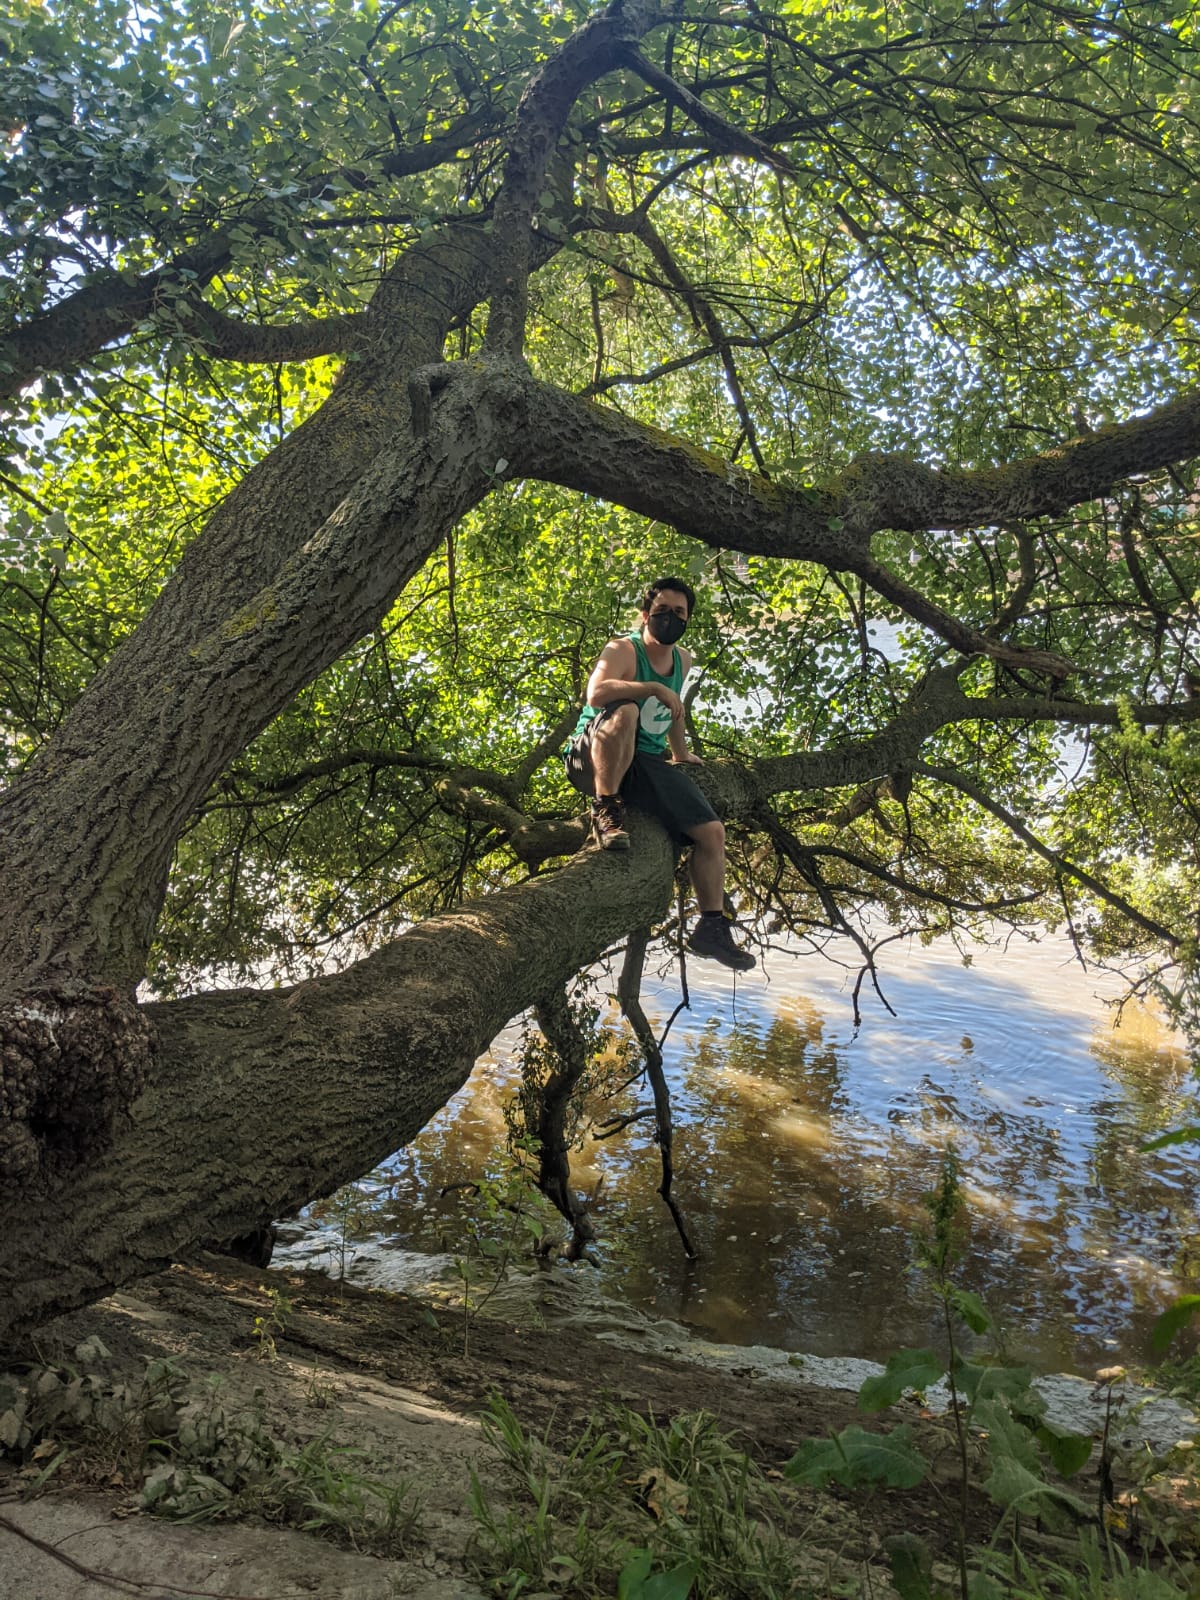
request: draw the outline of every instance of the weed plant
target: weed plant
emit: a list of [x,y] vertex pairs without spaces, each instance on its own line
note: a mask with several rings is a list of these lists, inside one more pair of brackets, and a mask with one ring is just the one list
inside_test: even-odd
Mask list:
[[468,1356],[474,1320],[505,1281],[515,1259],[539,1256],[546,1238],[546,1214],[551,1208],[538,1191],[531,1170],[537,1147],[528,1138],[510,1141],[511,1161],[460,1189],[459,1197],[465,1219],[465,1239],[452,1261],[460,1284],[464,1356]]
[[[957,1477],[948,1514],[954,1538],[957,1570],[954,1588],[935,1582],[932,1554],[912,1535],[894,1541],[890,1550],[893,1582],[902,1600],[956,1600],[994,1600],[1023,1596],[1036,1600],[1177,1600],[1198,1593],[1189,1572],[1161,1546],[1156,1566],[1135,1566],[1109,1535],[1108,1495],[1111,1481],[1108,1424],[1102,1434],[1098,1501],[1090,1503],[1065,1485],[1092,1458],[1093,1441],[1052,1425],[1028,1367],[964,1354],[964,1334],[987,1336],[993,1322],[982,1301],[953,1280],[964,1248],[964,1208],[959,1163],[953,1148],[946,1148],[936,1189],[924,1198],[928,1222],[918,1239],[917,1265],[928,1274],[944,1331],[948,1359],[929,1349],[899,1351],[891,1357],[883,1373],[861,1385],[857,1402],[864,1413],[878,1413],[945,1380],[950,1399],[949,1416],[957,1462]],[[818,1489],[834,1484],[870,1495],[881,1487],[914,1488],[925,1479],[929,1464],[904,1423],[881,1435],[853,1425],[828,1438],[804,1441],[785,1470],[791,1479]],[[1022,1522],[1031,1520],[1069,1531],[1070,1561],[1029,1554],[1022,1546]],[[979,1488],[999,1510],[992,1537],[983,1550],[968,1547],[968,1507]],[[1163,1463],[1151,1461],[1143,1470],[1154,1473]]]
[[615,1574],[620,1600],[781,1600],[799,1595],[794,1553],[772,1524],[780,1509],[778,1496],[749,1458],[731,1444],[712,1417],[702,1413],[680,1415],[664,1428],[616,1405],[597,1412],[565,1455],[524,1430],[502,1398],[493,1396],[483,1417],[484,1435],[507,1469],[508,1487],[503,1505],[497,1505],[493,1487],[472,1471],[469,1502],[477,1523],[477,1567],[505,1600],[550,1591],[566,1598],[612,1595]]
[[51,1459],[26,1488],[32,1494],[69,1459],[78,1476],[137,1489],[139,1507],[157,1516],[188,1523],[251,1517],[329,1536],[365,1551],[395,1556],[411,1545],[419,1522],[419,1501],[408,1482],[386,1483],[363,1473],[361,1452],[333,1445],[326,1435],[294,1449],[272,1435],[267,1427],[260,1389],[248,1404],[229,1402],[214,1378],[199,1396],[191,1395],[186,1374],[173,1360],[151,1360],[140,1383],[117,1382],[100,1370],[109,1353],[97,1339],[81,1350],[88,1368],[36,1366],[22,1376],[0,1376],[0,1452],[19,1464]]

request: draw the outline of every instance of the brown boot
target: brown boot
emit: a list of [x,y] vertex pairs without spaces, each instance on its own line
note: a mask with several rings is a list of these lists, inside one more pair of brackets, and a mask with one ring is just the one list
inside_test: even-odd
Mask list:
[[591,829],[597,845],[604,850],[629,850],[630,840],[625,825],[625,808],[622,799],[617,795],[607,796],[597,796],[593,803],[591,815]]
[[735,971],[748,971],[756,966],[755,957],[749,952],[738,947],[733,940],[729,923],[721,912],[702,914],[687,941],[687,946],[694,954],[714,960]]

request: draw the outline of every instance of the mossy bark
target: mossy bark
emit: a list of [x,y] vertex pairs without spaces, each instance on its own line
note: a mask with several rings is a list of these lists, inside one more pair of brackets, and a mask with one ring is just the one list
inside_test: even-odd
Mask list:
[[85,1163],[6,1198],[0,1210],[0,1337],[9,1340],[56,1313],[90,1301],[210,1240],[232,1238],[363,1173],[413,1136],[454,1093],[501,1026],[556,985],[561,985],[628,931],[662,915],[672,893],[673,859],[665,834],[653,823],[636,819],[629,853],[582,852],[564,867],[425,923],[345,972],[285,990],[214,993],[144,1009],[160,1046],[145,1088],[114,1128],[108,1148]]

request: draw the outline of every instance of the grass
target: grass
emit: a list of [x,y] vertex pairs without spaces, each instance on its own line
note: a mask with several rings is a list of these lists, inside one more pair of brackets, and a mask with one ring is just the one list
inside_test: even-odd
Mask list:
[[[778,1490],[709,1415],[698,1411],[662,1424],[615,1405],[596,1410],[573,1442],[527,1431],[501,1397],[493,1395],[483,1418],[483,1431],[503,1470],[471,1475],[470,1502],[477,1528],[474,1549],[476,1575],[501,1600],[553,1595],[568,1600],[617,1595],[619,1600],[811,1600],[897,1592],[903,1600],[960,1600],[962,1564],[968,1568],[967,1600],[1197,1600],[1200,1584],[1194,1562],[1197,1491],[1194,1459],[1184,1450],[1144,1461],[1121,1518],[1108,1506],[1103,1519],[1050,1518],[1054,1500],[1020,1517],[1002,1514],[988,1546],[968,1545],[950,1569],[915,1535],[903,1532],[882,1541],[893,1588],[888,1588],[876,1567],[851,1566],[844,1555],[829,1548],[829,1528],[795,1530],[797,1503],[786,1486]],[[981,1490],[998,1441],[971,1455],[971,1491]],[[954,1486],[927,1486],[927,1492],[942,1493],[948,1531],[958,1511]],[[893,1511],[909,1490],[889,1487]],[[868,1501],[864,1522],[865,1548],[871,1547]],[[1081,1501],[1073,1517],[1088,1516]]]
[[484,1435],[508,1471],[504,1506],[497,1505],[493,1487],[473,1471],[469,1498],[477,1526],[477,1570],[505,1600],[550,1590],[565,1598],[613,1594],[616,1575],[628,1600],[676,1592],[703,1600],[782,1600],[806,1593],[797,1584],[795,1550],[772,1525],[782,1509],[779,1496],[750,1459],[732,1445],[712,1417],[702,1412],[681,1415],[664,1427],[616,1405],[597,1412],[565,1455],[523,1429],[502,1397],[493,1396],[483,1417]]

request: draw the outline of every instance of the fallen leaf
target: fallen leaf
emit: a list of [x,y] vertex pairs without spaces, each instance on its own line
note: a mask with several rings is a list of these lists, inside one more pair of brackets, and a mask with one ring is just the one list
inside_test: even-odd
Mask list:
[[668,1516],[680,1519],[686,1516],[689,1502],[688,1489],[660,1469],[649,1469],[637,1478],[637,1497],[649,1512],[659,1521]]

